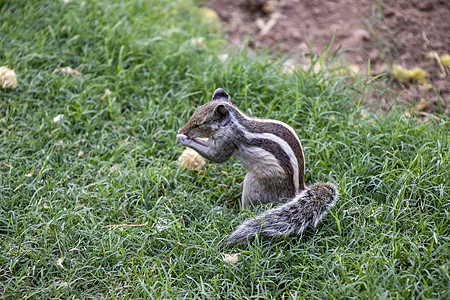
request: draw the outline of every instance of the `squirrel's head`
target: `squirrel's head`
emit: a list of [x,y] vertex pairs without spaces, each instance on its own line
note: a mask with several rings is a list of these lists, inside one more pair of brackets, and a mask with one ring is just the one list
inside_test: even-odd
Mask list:
[[185,126],[180,129],[179,133],[187,136],[190,138],[208,138],[213,134],[229,123],[230,119],[230,113],[227,106],[230,105],[229,96],[223,89],[220,88],[215,91],[211,101],[197,108]]

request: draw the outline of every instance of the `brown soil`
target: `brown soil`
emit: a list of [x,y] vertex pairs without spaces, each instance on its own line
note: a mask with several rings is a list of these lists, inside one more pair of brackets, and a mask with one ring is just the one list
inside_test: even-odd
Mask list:
[[269,48],[272,52],[283,51],[297,58],[310,53],[309,43],[313,52],[318,54],[334,40],[331,53],[337,53],[338,58],[349,65],[358,65],[361,73],[367,72],[368,61],[370,60],[370,76],[391,71],[394,63],[407,68],[420,67],[428,73],[427,82],[432,84],[432,89],[412,82],[402,83],[390,79],[387,84],[396,92],[388,97],[386,93],[368,96],[368,104],[379,104],[386,111],[398,99],[409,105],[417,112],[424,111],[435,113],[442,111],[449,115],[450,89],[450,69],[439,65],[433,58],[427,58],[427,54],[434,50],[439,55],[450,54],[450,0],[316,0],[312,1],[292,0],[205,0],[205,5],[216,11],[220,18],[224,22],[229,42],[232,46],[239,47],[248,39],[250,47],[254,49]]

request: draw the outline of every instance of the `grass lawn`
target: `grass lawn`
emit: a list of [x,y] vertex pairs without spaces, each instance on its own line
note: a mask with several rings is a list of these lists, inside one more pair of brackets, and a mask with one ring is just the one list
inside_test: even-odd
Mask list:
[[[394,109],[386,116],[367,114],[359,104],[362,90],[374,88],[363,81],[348,83],[341,77],[323,71],[286,73],[269,57],[262,54],[250,59],[244,48],[230,52],[218,25],[204,20],[197,7],[187,0],[69,1],[6,0],[0,2],[0,64],[15,69],[20,84],[14,90],[0,90],[0,298],[155,298],[298,299],[353,298],[357,299],[420,298],[448,299],[450,295],[450,207],[449,118],[443,115],[426,123],[404,117],[401,111]],[[216,87],[224,88],[237,106],[251,115],[281,120],[290,124],[303,142],[307,164],[307,184],[329,180],[339,186],[342,199],[317,228],[310,228],[300,237],[291,236],[281,240],[257,240],[254,244],[229,247],[218,245],[238,224],[251,215],[251,211],[240,211],[239,202],[245,170],[238,160],[234,159],[222,165],[208,163],[205,173],[180,169],[175,162],[184,149],[176,140],[176,132],[187,121],[197,105],[208,101]],[[223,261],[224,254],[239,254],[237,263]],[[67,66],[81,73],[68,74]]]

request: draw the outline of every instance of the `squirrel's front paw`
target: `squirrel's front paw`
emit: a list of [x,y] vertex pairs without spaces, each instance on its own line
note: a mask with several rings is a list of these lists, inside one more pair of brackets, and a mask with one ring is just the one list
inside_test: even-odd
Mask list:
[[178,140],[182,145],[187,146],[191,144],[191,139],[189,139],[186,135],[182,134],[178,134],[177,137]]

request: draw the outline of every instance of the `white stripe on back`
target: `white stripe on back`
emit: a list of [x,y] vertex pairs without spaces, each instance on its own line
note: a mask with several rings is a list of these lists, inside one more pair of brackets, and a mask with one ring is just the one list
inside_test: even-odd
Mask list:
[[[253,139],[266,139],[270,140],[279,144],[284,151],[285,151],[289,158],[293,171],[293,181],[296,193],[300,192],[299,191],[299,175],[298,162],[292,148],[289,145],[286,141],[272,133],[253,133],[248,131],[247,129],[237,122],[235,123],[239,130],[243,132],[246,139],[252,140]],[[236,119],[234,115],[231,112],[232,118]]]

